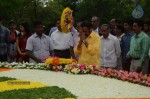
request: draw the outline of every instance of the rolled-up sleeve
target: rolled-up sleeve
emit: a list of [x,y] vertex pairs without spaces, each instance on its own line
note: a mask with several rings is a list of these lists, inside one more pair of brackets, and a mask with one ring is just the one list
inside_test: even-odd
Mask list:
[[33,51],[33,47],[32,38],[30,36],[27,40],[26,49],[27,50]]

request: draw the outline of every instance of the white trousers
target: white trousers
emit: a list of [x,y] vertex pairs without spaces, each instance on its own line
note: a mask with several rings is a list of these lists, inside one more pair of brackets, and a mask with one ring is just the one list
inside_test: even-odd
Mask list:
[[[130,68],[130,72],[136,72],[137,67],[140,63],[140,60],[136,60],[132,59],[131,62]],[[149,64],[148,59],[146,59],[144,65],[142,67],[142,73],[144,74],[148,74],[148,72]]]

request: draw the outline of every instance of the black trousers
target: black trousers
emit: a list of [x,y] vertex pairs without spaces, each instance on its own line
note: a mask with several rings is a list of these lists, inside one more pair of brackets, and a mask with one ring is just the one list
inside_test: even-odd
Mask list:
[[0,62],[6,62],[7,60],[7,54],[3,55],[0,55]]
[[71,58],[70,51],[69,49],[63,50],[56,50],[55,48],[54,53],[54,54],[56,57],[63,58]]

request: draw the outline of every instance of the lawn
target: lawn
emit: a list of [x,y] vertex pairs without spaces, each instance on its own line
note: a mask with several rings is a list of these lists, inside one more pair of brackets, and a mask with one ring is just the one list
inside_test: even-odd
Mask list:
[[[60,88],[56,86],[51,86],[53,87],[49,86],[51,87],[34,88],[30,89],[25,89],[15,90],[0,92],[0,99],[60,99],[71,98],[69,99],[73,98],[76,98],[76,96],[70,93],[70,92],[63,88]],[[16,78],[1,77],[0,78],[1,83],[2,81],[13,80]]]

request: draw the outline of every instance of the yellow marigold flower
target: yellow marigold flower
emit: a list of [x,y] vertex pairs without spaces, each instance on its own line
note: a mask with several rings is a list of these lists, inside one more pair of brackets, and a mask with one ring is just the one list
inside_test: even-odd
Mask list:
[[65,64],[65,58],[60,58],[60,64]]
[[48,58],[47,60],[46,58],[45,64],[47,65],[52,64],[52,60],[54,60],[52,58]]
[[58,58],[48,58],[48,60],[47,58],[45,62],[46,66],[53,65],[57,66],[63,64],[71,64],[77,62],[76,60],[72,59]]
[[61,27],[63,32],[66,33],[70,32],[70,31],[73,26],[74,21],[72,15],[72,10],[68,7],[66,7],[63,11],[62,15],[61,16]]

